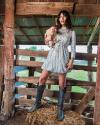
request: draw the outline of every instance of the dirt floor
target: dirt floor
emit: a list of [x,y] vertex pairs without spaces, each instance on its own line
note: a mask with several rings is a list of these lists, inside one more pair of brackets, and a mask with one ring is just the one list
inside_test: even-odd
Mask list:
[[25,123],[26,115],[27,117],[27,112],[25,111],[17,111],[14,117],[9,120],[5,121],[0,121],[0,125],[27,125],[27,123]]
[[14,117],[14,118],[11,119],[3,122],[1,121],[0,120],[0,125],[85,125],[85,123],[82,119],[80,115],[75,112],[71,111],[66,111],[65,114],[65,119],[62,121],[58,121],[56,118],[56,111],[57,107],[55,106],[47,106],[45,107],[44,107],[35,112],[29,113],[28,113],[25,111],[17,111]]

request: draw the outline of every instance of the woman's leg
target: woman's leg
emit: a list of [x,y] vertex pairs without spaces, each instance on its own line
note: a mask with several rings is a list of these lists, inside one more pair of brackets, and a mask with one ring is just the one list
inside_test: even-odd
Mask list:
[[33,104],[32,108],[28,111],[31,112],[32,112],[40,108],[41,106],[41,100],[45,87],[45,83],[49,75],[49,72],[45,70],[44,71],[43,70],[39,79],[39,83],[37,89],[36,99],[35,104]]
[[63,120],[64,119],[64,115],[63,108],[64,98],[66,90],[65,83],[66,85],[66,75],[64,74],[59,74],[59,91],[58,102],[57,115],[58,120]]
[[63,89],[65,88],[66,84],[66,74],[62,73],[63,74],[59,74],[59,87]]
[[48,70],[43,70],[40,76],[39,81],[39,85],[45,85],[45,83],[50,73],[51,72],[46,71]]

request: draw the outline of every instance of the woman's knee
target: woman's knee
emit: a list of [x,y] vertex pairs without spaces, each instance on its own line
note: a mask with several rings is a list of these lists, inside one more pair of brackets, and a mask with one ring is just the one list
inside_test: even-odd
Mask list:
[[64,84],[60,84],[59,82],[59,87],[62,89],[66,88],[64,86]]
[[48,77],[49,73],[48,71],[43,71],[39,79],[39,84],[45,84],[46,81]]
[[60,76],[59,74],[59,87],[63,89],[65,88],[66,81],[66,77],[65,74],[61,74]]

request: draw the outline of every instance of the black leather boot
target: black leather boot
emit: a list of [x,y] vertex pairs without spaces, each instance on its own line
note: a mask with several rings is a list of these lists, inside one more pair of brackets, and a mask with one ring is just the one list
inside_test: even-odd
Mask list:
[[64,115],[63,106],[64,100],[66,89],[66,88],[63,89],[59,87],[59,93],[58,100],[57,113],[57,119],[61,121],[64,119]]
[[41,100],[45,87],[45,85],[39,85],[37,88],[37,92],[35,104],[33,104],[30,110],[27,111],[29,112],[33,112],[40,108],[41,106]]

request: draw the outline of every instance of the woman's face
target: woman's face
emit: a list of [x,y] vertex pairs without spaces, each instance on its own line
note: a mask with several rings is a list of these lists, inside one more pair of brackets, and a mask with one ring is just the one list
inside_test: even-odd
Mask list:
[[66,21],[66,17],[61,13],[59,19],[61,25],[64,26]]

